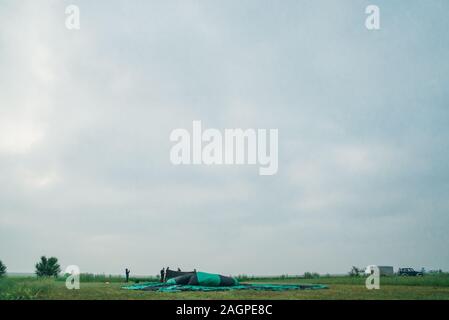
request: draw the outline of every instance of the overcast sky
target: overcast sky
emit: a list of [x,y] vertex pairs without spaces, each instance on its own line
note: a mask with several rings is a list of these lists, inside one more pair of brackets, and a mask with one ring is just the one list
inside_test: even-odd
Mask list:
[[[40,255],[57,256],[62,266],[79,265],[82,272],[119,273],[128,266],[134,274],[156,274],[164,265],[229,274],[301,274],[305,272],[344,273],[354,266],[373,264],[449,269],[449,18],[448,0],[417,1],[255,1],[90,1],[12,1],[0,1],[0,258],[11,272],[32,272]],[[205,128],[279,128],[279,172],[272,176],[259,176],[257,166],[173,166],[169,160],[170,132],[177,127],[191,129],[193,120],[201,120]],[[374,3],[381,8],[381,30],[371,32],[365,28],[365,6]],[[65,29],[65,6],[76,3],[81,10],[81,30]]]

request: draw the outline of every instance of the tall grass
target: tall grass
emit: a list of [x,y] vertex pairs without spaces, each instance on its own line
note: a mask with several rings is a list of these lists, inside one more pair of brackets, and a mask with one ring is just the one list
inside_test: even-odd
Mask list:
[[[359,285],[364,286],[366,280],[366,276],[356,276],[352,277],[347,275],[321,275],[314,273],[306,272],[304,275],[300,276],[287,275],[262,277],[258,276],[238,275],[237,279],[242,282],[249,282],[253,281],[257,282],[280,281],[286,281],[289,283],[308,283],[312,282],[318,284],[325,284],[330,285],[334,284],[341,285]],[[449,273],[428,273],[421,277],[419,276],[415,277],[410,276],[406,277],[397,275],[391,276],[382,276],[380,279],[380,285],[416,286],[448,287],[449,287]]]
[[41,297],[46,295],[51,289],[54,279],[32,279],[28,278],[20,280],[14,280],[6,278],[2,278],[0,281],[0,300],[25,300],[38,299]]
[[[423,276],[409,276],[407,277],[395,275],[391,276],[381,276],[380,281],[380,285],[409,286],[421,286],[444,287],[449,287],[449,273],[442,273],[440,274],[427,274]],[[347,275],[343,276],[321,276],[318,278],[313,278],[313,280],[302,277],[295,278],[291,278],[293,281],[302,283],[311,282],[318,284],[324,284],[331,285],[335,284],[342,285],[364,285],[366,280],[365,276],[352,277]]]
[[251,275],[241,274],[236,276],[237,280],[242,282],[246,281],[261,280],[282,280],[291,279],[289,280],[295,279],[299,279],[304,278],[303,276],[295,275],[291,275],[285,274],[278,276],[257,276]]
[[[80,273],[80,283],[90,282],[117,283],[121,283],[125,282],[125,276],[113,275],[100,274],[86,273]],[[130,277],[128,281],[137,283],[142,282],[155,282],[159,281],[159,277],[155,276],[146,276],[144,277]],[[66,275],[58,277],[57,281],[65,281],[69,275]]]

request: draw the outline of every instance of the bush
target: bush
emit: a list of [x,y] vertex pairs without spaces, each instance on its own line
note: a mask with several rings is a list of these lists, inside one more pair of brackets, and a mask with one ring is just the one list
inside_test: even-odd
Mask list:
[[6,273],[7,268],[6,265],[5,266],[1,260],[0,261],[0,278],[4,276]]
[[315,279],[320,277],[321,276],[317,273],[305,272],[303,277],[305,278],[303,279]]
[[52,276],[57,277],[60,272],[61,271],[60,266],[58,263],[58,259],[54,257],[51,257],[47,259],[45,256],[42,256],[40,261],[36,264],[36,270],[35,272],[38,277],[50,277]]
[[348,274],[350,275],[348,276],[354,277],[358,277],[362,272],[363,271],[355,266],[352,266],[352,267]]
[[247,281],[251,279],[251,277],[245,274],[241,274],[237,275],[238,282],[239,281]]

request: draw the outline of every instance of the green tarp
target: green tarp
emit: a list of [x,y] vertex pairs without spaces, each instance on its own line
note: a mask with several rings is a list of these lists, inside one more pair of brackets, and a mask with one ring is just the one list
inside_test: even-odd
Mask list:
[[189,273],[171,278],[166,281],[166,284],[173,285],[189,285],[198,286],[213,287],[234,286],[239,284],[237,279],[229,276],[225,276],[217,274],[202,272],[196,272],[192,273]]
[[155,291],[160,292],[171,292],[194,291],[220,291],[243,290],[272,291],[301,290],[308,290],[325,289],[328,287],[324,285],[307,284],[293,285],[265,284],[240,284],[232,286],[213,286],[191,285],[180,285],[164,283],[156,283],[151,283],[136,284],[129,286],[123,287],[124,289],[133,290]]
[[235,278],[212,273],[198,272],[177,272],[165,282],[151,282],[123,287],[123,289],[132,290],[138,290],[164,292],[200,291],[220,291],[243,290],[274,291],[297,290],[304,290],[325,289],[328,287],[324,285],[308,284],[290,284],[286,285],[276,284],[241,284]]

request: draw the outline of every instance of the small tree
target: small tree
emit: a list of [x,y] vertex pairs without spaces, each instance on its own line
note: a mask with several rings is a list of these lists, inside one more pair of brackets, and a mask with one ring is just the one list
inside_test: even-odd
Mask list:
[[58,259],[54,257],[51,257],[47,259],[45,256],[42,256],[40,261],[36,264],[36,270],[35,272],[38,277],[52,276],[56,277],[60,272],[61,271],[60,266],[58,263]]
[[4,276],[6,273],[7,268],[6,265],[5,266],[1,260],[0,261],[0,278]]
[[353,266],[351,270],[349,272],[349,276],[354,277],[360,276],[359,275],[361,272],[361,270],[355,266]]

